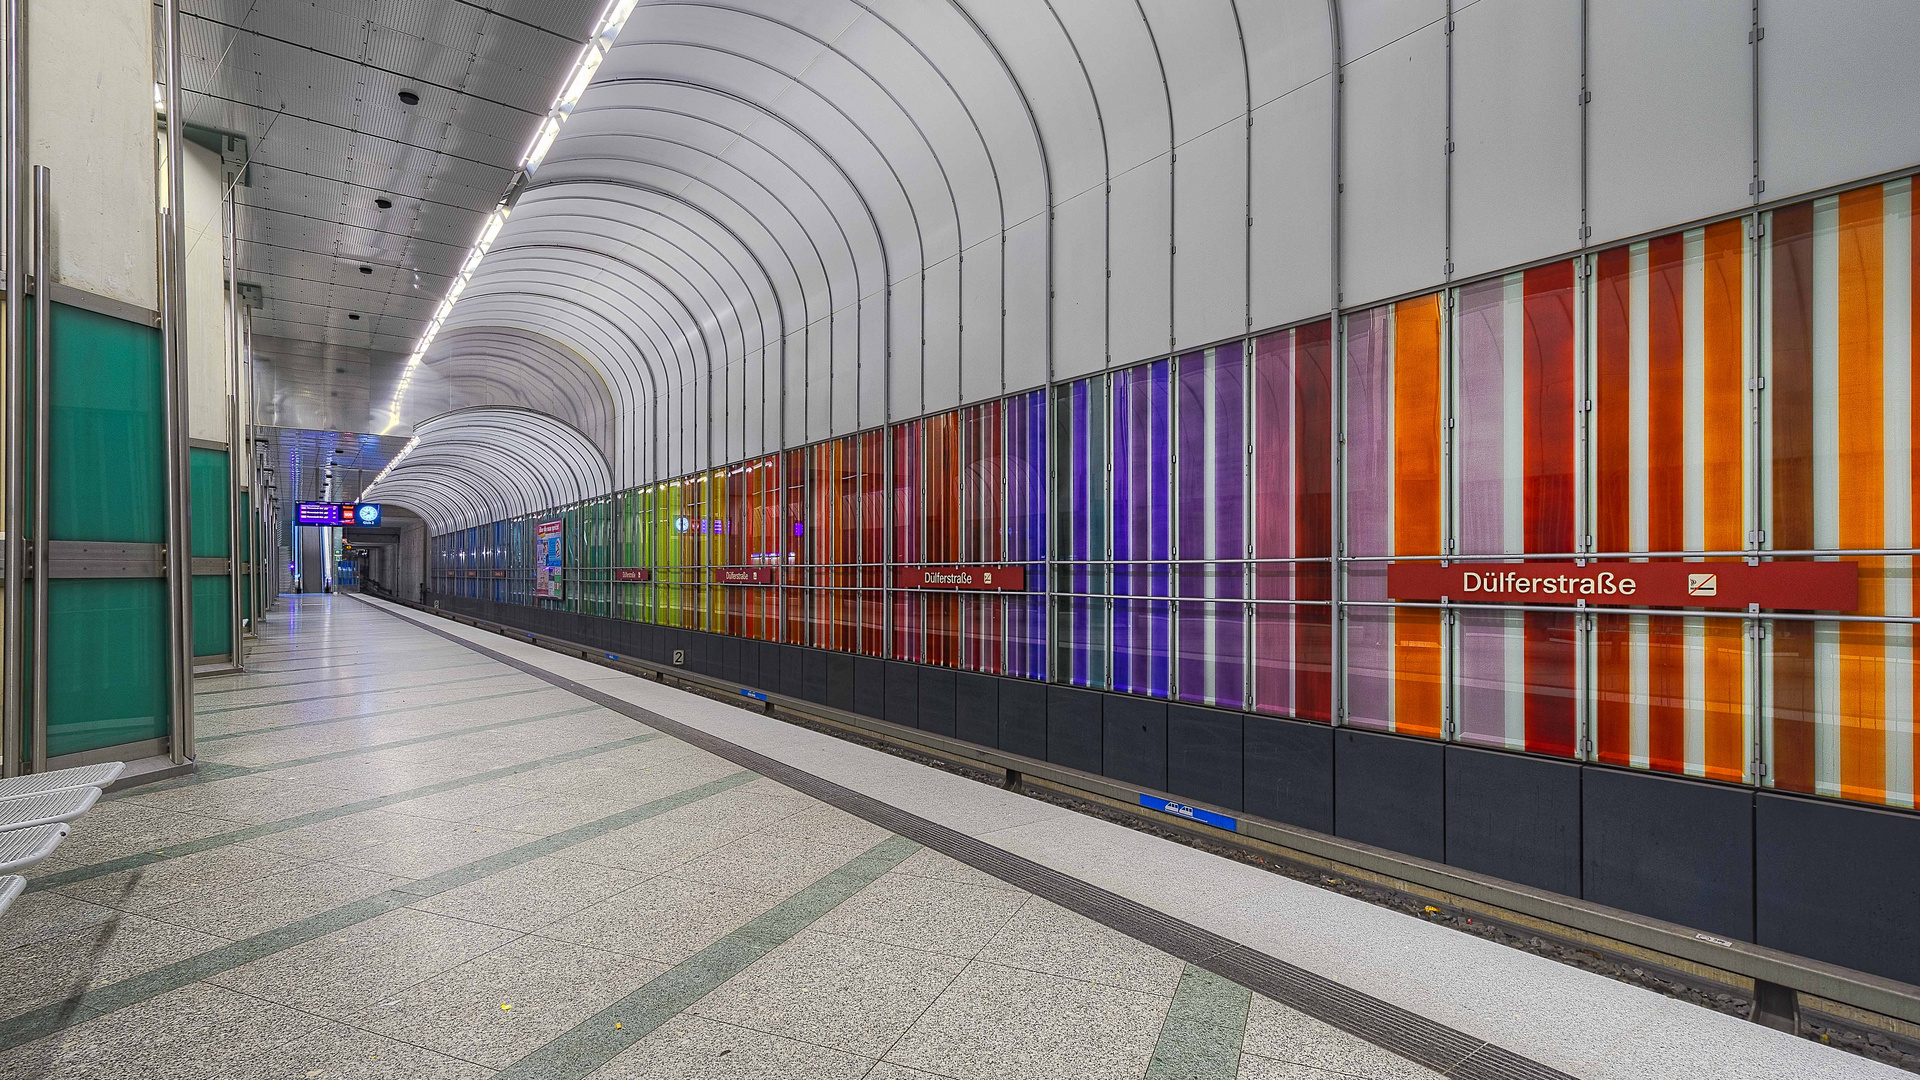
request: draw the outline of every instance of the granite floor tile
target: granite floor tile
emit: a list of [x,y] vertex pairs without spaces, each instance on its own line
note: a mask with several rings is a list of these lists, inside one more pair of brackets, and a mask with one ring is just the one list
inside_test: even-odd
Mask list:
[[1000,965],[1170,996],[1174,993],[1182,974],[1181,960],[1041,898],[1032,897],[1006,922],[977,958]]
[[734,1080],[739,1077],[760,1080],[856,1080],[871,1075],[872,1059],[753,1030],[683,1014],[661,1027],[589,1075],[589,1080]]
[[762,892],[738,890],[663,874],[539,930],[540,935],[608,951],[671,964],[681,962],[775,906],[779,899]]
[[965,958],[977,954],[1026,901],[1021,895],[970,884],[892,873],[884,875],[817,921],[812,930],[845,935]]
[[990,1076],[1019,1080],[1129,1080],[1142,1076],[1150,1060],[1170,998],[974,961],[885,1055],[886,1061],[961,1077]]
[[882,943],[808,931],[801,933],[758,960],[693,1006],[691,1011],[703,1017],[873,1058],[884,1054],[966,966],[963,960]]
[[114,917],[61,937],[50,938],[0,955],[0,1017],[11,1017],[208,951],[225,943],[221,938],[131,914],[117,913]]
[[392,889],[407,879],[323,863],[313,863],[217,890],[211,903],[206,897],[187,898],[147,912],[150,917],[231,940],[247,938]]
[[[1253,995],[1242,1043],[1242,1052],[1272,1061],[1370,1080],[1432,1080],[1437,1074],[1350,1034],[1265,997]],[[1284,1072],[1267,1071],[1260,1076],[1286,1076]]]
[[535,859],[471,883],[415,902],[416,909],[529,933],[628,890],[646,880],[646,875],[553,857]]
[[645,820],[571,847],[559,853],[557,857],[645,873],[659,873],[669,871],[693,859],[721,848],[734,840],[730,833],[712,828],[669,820],[670,814]]
[[677,876],[734,888],[758,891],[782,898],[791,895],[859,854],[864,848],[823,845],[804,840],[757,834],[751,834],[683,864],[674,871]]
[[350,1017],[422,980],[455,968],[518,937],[517,932],[402,908],[209,977],[208,981],[257,997],[337,1019]]
[[665,966],[544,938],[522,937],[449,971],[416,984],[356,1015],[351,1022],[395,1039],[499,1069],[591,1017],[663,971]]
[[236,1068],[253,1059],[267,1058],[284,1045],[335,1025],[322,1018],[204,983],[192,984],[21,1045],[0,1054],[0,1080],[99,1080],[136,1077],[140,1080],[209,1080],[250,1075]]
[[211,904],[226,890],[309,864],[307,860],[255,847],[236,844],[209,849],[59,886],[54,891],[78,900],[131,912],[149,911],[185,901]]

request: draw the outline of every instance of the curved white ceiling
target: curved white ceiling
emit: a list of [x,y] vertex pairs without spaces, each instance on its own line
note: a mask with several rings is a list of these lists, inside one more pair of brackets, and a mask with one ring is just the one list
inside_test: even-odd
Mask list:
[[485,406],[457,410],[416,423],[414,439],[381,477],[362,493],[361,501],[395,503],[425,518],[434,534],[521,516],[608,494],[612,489],[611,473],[599,448],[581,430],[551,416],[524,408]]
[[[538,169],[516,190],[511,215],[448,317],[431,362],[451,373],[513,339],[542,338],[598,370],[614,412],[609,450],[616,485],[626,486],[1040,385],[1048,381],[1243,333],[1271,314],[1254,310],[1253,162],[1257,112],[1304,86],[1326,82],[1331,54],[1326,0],[1250,3],[1225,0],[642,0]],[[1326,95],[1285,123],[1314,131],[1324,161]],[[546,360],[526,354],[509,373],[517,380],[549,378]],[[1325,278],[1307,286],[1300,316],[1326,308]]]

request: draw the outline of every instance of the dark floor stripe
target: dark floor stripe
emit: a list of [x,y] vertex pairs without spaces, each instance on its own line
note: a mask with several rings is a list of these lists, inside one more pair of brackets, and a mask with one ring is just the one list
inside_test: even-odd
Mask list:
[[1476,1080],[1573,1080],[1561,1071],[1269,955],[1244,947],[1228,938],[720,738],[396,611],[370,604],[378,610],[656,728],[684,741],[973,867],[1445,1075]]
[[688,959],[663,972],[632,993],[494,1075],[494,1080],[581,1080],[810,925],[919,850],[921,845],[893,835]]
[[342,698],[379,696],[429,688],[435,688],[496,679],[513,677],[512,673],[493,675],[480,675],[371,690],[356,690],[330,694],[325,694],[196,710],[196,715],[201,717],[315,701],[334,700]]
[[51,1003],[0,1023],[0,1052],[90,1019],[145,1001],[283,950],[366,921],[429,896],[448,891],[757,779],[753,774],[742,772],[671,795],[400,887],[295,922],[87,992],[74,999]]
[[375,810],[440,793],[508,777],[528,771],[604,753],[660,738],[660,732],[648,733],[386,795],[358,801],[289,818],[186,841],[168,844],[163,852],[145,852],[31,878],[25,891],[36,892],[222,847],[369,810]]
[[477,696],[427,704],[412,704],[316,720],[296,720],[284,724],[240,731],[198,736],[198,743],[215,742],[255,735],[306,729],[409,712],[436,710],[451,706],[545,692],[549,688],[541,687]]
[[1239,1073],[1242,1044],[1251,1001],[1250,990],[1189,964],[1184,969],[1161,1030],[1145,1080],[1235,1080]]

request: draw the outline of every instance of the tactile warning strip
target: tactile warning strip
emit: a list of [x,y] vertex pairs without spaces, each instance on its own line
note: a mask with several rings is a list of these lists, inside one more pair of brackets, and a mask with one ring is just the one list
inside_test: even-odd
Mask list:
[[789,765],[438,628],[414,622],[423,629],[562,688],[973,867],[1442,1074],[1472,1080],[1574,1080],[1568,1074],[1233,941],[1169,915]]

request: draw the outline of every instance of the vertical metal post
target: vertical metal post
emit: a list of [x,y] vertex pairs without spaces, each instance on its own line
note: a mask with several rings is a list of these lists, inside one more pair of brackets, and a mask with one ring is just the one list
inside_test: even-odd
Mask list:
[[53,276],[50,249],[49,169],[36,165],[32,170],[33,182],[34,360],[33,390],[34,416],[32,432],[34,462],[32,515],[33,564],[31,635],[31,702],[27,760],[33,772],[47,772],[46,753],[48,730],[49,510],[51,359],[51,296]]
[[0,185],[4,185],[4,207],[0,212],[0,256],[4,257],[6,305],[5,346],[5,528],[4,597],[0,601],[0,670],[0,772],[7,776],[20,775],[25,716],[24,673],[26,561],[26,365],[29,345],[25,329],[26,281],[24,159],[26,140],[24,0],[4,0],[4,104],[0,106]]
[[182,122],[180,84],[179,0],[163,0],[166,131],[165,149],[166,209],[162,218],[162,311],[164,363],[167,521],[166,570],[171,613],[169,635],[171,722],[169,744],[171,761],[181,765],[193,755],[193,716],[190,506],[187,478],[188,447],[186,429],[186,314],[184,310],[183,256],[184,252]]
[[1330,566],[1330,688],[1333,725],[1345,724],[1345,535],[1345,366],[1342,315],[1343,102],[1343,48],[1339,0],[1328,0],[1330,38],[1331,144],[1331,192],[1330,305],[1332,472],[1330,491],[1332,562]]
[[230,655],[233,668],[244,667],[242,584],[242,546],[241,470],[244,462],[245,433],[240,406],[241,365],[235,227],[234,184],[227,184],[223,204],[223,225],[227,286],[226,295],[228,440],[229,504],[228,523],[230,603]]

